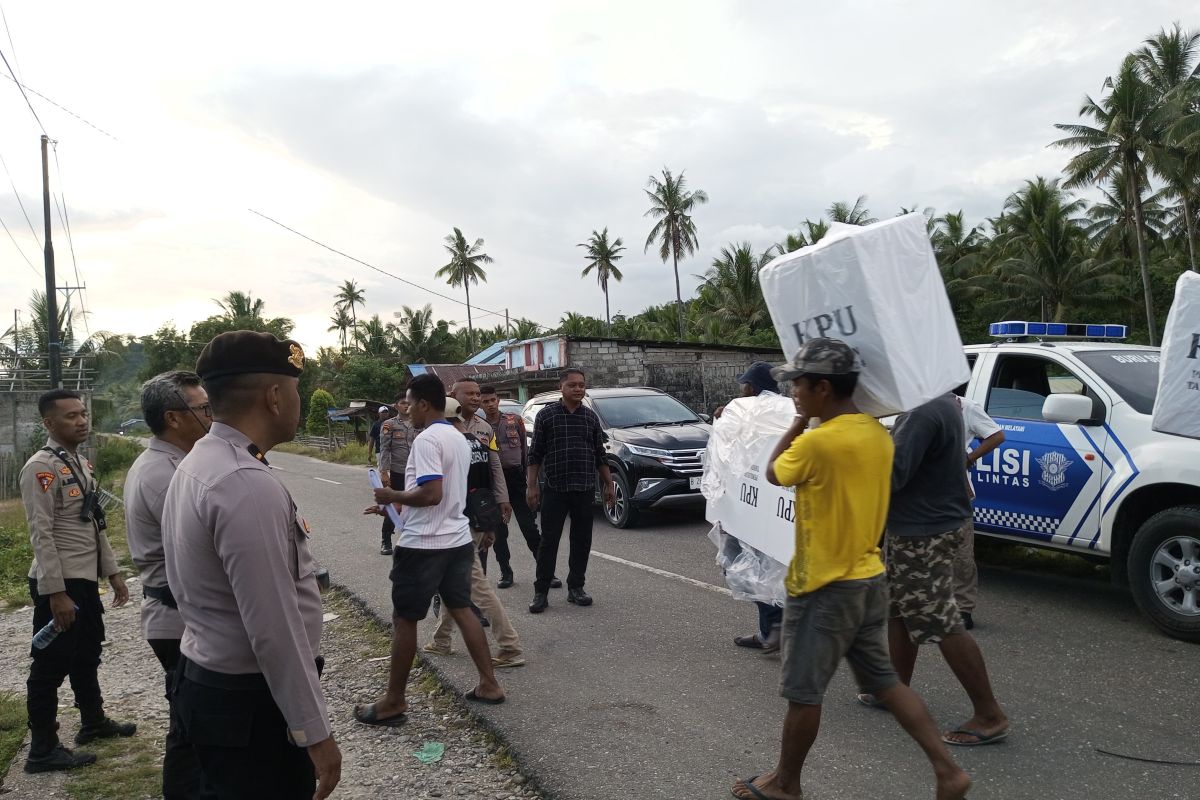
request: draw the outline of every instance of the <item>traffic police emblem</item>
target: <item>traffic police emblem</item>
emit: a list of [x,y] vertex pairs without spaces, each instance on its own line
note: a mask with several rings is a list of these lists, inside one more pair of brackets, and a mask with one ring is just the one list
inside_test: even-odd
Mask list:
[[1066,474],[1067,470],[1074,462],[1070,460],[1062,453],[1055,451],[1049,451],[1036,460],[1042,469],[1041,484],[1051,491],[1057,491],[1067,487]]

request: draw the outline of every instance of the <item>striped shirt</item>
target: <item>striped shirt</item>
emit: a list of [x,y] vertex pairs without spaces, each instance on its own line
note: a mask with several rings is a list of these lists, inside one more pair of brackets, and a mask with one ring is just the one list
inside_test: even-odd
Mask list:
[[420,549],[449,549],[472,542],[468,521],[464,512],[471,452],[464,435],[448,422],[442,420],[427,426],[415,439],[405,469],[405,491],[411,491],[433,480],[442,480],[442,501],[436,506],[419,507],[405,506],[402,513],[398,543],[400,547]]

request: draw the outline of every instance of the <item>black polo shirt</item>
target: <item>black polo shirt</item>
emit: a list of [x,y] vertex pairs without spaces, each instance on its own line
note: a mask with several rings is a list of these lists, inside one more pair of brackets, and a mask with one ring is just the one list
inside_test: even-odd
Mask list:
[[581,405],[574,412],[568,411],[561,400],[546,405],[537,415],[534,426],[533,441],[529,451],[529,463],[541,465],[548,488],[557,491],[594,491],[596,486],[596,473],[598,466],[604,463],[604,446],[607,436],[597,415],[585,405]]

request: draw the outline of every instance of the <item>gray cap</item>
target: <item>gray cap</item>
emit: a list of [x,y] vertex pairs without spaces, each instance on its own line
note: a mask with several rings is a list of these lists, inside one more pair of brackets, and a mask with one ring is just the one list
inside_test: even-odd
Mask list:
[[772,369],[772,377],[779,381],[792,380],[804,374],[827,375],[843,375],[861,372],[862,364],[855,350],[841,340],[829,338],[814,338],[808,340],[796,353],[789,362]]

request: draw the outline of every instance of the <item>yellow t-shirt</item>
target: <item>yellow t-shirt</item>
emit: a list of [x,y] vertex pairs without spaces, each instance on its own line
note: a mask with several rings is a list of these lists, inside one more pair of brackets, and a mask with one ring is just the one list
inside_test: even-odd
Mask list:
[[781,485],[796,487],[795,511],[796,539],[795,554],[789,568],[786,587],[791,596],[807,594],[833,582],[869,578],[884,572],[878,544],[884,529],[889,502],[893,452],[892,438],[878,421],[862,413],[838,416],[799,436],[774,463],[775,476]]

